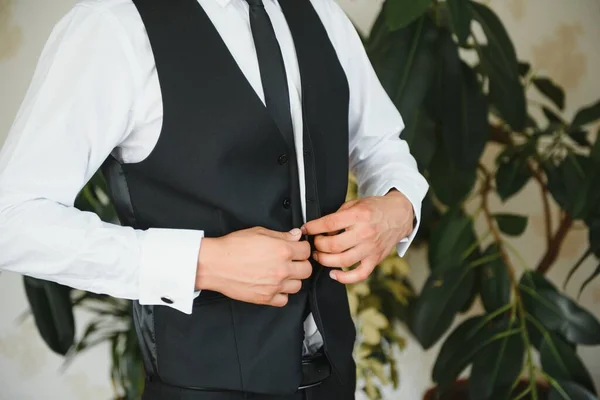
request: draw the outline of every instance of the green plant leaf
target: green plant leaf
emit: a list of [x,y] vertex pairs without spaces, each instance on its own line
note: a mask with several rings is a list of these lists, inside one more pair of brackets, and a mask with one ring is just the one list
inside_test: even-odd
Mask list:
[[502,201],[506,201],[506,200],[520,191],[531,178],[531,173],[527,164],[526,158],[527,154],[523,153],[518,153],[510,155],[507,151],[499,156],[498,161],[498,168],[495,177],[497,192]]
[[545,106],[542,106],[542,111],[545,116],[551,124],[554,124],[554,126],[559,125],[564,125],[564,122],[560,116],[559,116],[553,111],[549,108]]
[[557,287],[553,283],[546,279],[544,275],[536,271],[528,271],[524,272],[520,280],[520,284],[532,289],[537,290],[545,289],[554,291],[558,291]]
[[432,2],[432,0],[387,0],[384,5],[384,10],[387,24],[391,30],[396,30],[406,26],[424,14]]
[[493,332],[484,321],[484,317],[480,316],[476,316],[468,319],[461,323],[446,339],[442,346],[438,355],[432,371],[432,380],[442,386],[446,386],[455,380],[458,376],[470,363],[476,352],[486,343],[491,339]]
[[456,207],[467,197],[475,185],[476,177],[476,169],[464,169],[457,165],[451,157],[449,156],[445,146],[438,145],[430,164],[429,169],[429,182],[436,197],[443,203],[451,207]]
[[596,318],[590,313],[582,308],[569,298],[554,290],[546,289],[541,289],[533,290],[522,285],[520,288],[520,293],[524,300],[524,305],[527,311],[543,325],[548,330],[561,334],[570,342],[579,344],[594,345],[600,344],[600,324]]
[[390,32],[383,22],[383,17],[381,13],[376,21],[367,46],[370,59],[381,83],[405,120],[408,129],[412,127],[414,117],[422,103],[433,81],[437,65],[436,59],[437,47],[437,29],[433,21],[427,16],[423,16],[409,25],[399,30]]
[[526,216],[522,216],[511,214],[503,214],[494,214],[494,218],[495,218],[498,224],[500,230],[504,233],[511,236],[520,236],[526,229],[528,220]]
[[564,395],[554,387],[550,389],[548,400],[597,400],[597,397],[576,383],[563,381],[558,381],[558,383],[565,395]]
[[[543,274],[529,270],[524,272],[520,280],[519,285],[536,291],[544,289],[555,291],[558,290],[555,285],[546,279]],[[531,321],[527,320],[526,323],[528,333],[531,343],[539,350],[541,347],[543,338],[543,334]],[[530,310],[534,308],[534,300],[528,296],[521,296],[525,309]]]
[[590,152],[590,157],[594,165],[599,166],[600,166],[600,130],[598,130],[595,142],[594,143]]
[[525,77],[529,72],[531,70],[531,66],[530,63],[521,61],[518,61],[518,67],[517,65],[518,72],[521,77]]
[[483,93],[473,69],[460,60],[457,46],[448,30],[442,30],[439,35],[441,66],[441,111],[442,131],[447,152],[457,166],[466,171],[476,169],[482,153],[490,134],[487,100]]
[[430,348],[446,331],[450,326],[457,312],[462,308],[469,297],[474,280],[473,270],[468,268],[450,269],[441,273],[434,273],[428,278],[420,295],[415,302],[411,311],[410,329],[425,349]]
[[585,218],[593,208],[596,203],[596,199],[600,198],[600,187],[594,183],[597,178],[600,184],[600,176],[592,165],[589,158],[578,155],[569,155],[557,166],[545,163],[543,167],[547,177],[549,190],[556,202],[564,209],[575,219]]
[[437,145],[437,137],[435,133],[436,126],[434,122],[428,117],[424,111],[418,110],[413,116],[410,121],[406,121],[406,127],[402,133],[402,137],[408,144],[412,154],[417,161],[420,171],[427,169],[432,161]]
[[479,50],[480,63],[489,77],[489,90],[490,98],[502,117],[513,129],[520,131],[525,127],[527,115],[524,89],[520,81],[518,63],[514,46],[507,32],[498,16],[488,6],[475,2],[470,2],[473,14],[473,18],[479,22],[486,36],[488,42],[487,46],[482,46]]
[[466,215],[459,209],[455,209],[448,212],[441,217],[432,230],[428,250],[428,259],[429,265],[432,271],[445,271],[454,268],[459,268],[464,264],[465,258],[464,254],[471,246],[477,242],[472,219]]
[[489,344],[475,354],[469,382],[469,398],[472,400],[488,400],[498,393],[509,392],[513,383],[521,373],[523,365],[525,347],[521,333],[506,336]]
[[[473,305],[477,297],[480,292],[481,272],[481,268],[474,268],[473,272],[474,276],[474,282],[472,286],[470,294],[466,301],[463,305],[459,311],[459,313],[465,313],[469,311]],[[472,257],[475,258],[477,257]]]
[[483,254],[483,257],[497,255],[498,257],[490,261],[481,267],[481,279],[480,290],[482,302],[485,309],[489,314],[508,304],[510,300],[511,288],[511,284],[506,265],[500,256],[500,252],[496,243],[489,246]]
[[569,128],[568,133],[572,140],[576,142],[578,144],[585,147],[590,147],[591,145],[588,139],[588,135],[587,132],[579,128],[575,128],[577,129],[570,129]]
[[542,78],[536,78],[532,79],[532,82],[538,90],[556,105],[560,110],[564,110],[565,102],[565,95],[564,90],[553,81],[550,78],[544,77]]
[[58,354],[65,355],[74,343],[75,331],[75,325],[70,295],[71,289],[53,282],[45,281],[25,276],[24,281],[25,292],[38,330],[42,338],[51,349]]
[[471,32],[471,22],[472,16],[469,4],[470,0],[448,0],[447,3],[450,13],[453,31],[456,35],[460,44],[464,46]]
[[579,110],[576,114],[571,124],[573,128],[574,127],[579,127],[593,122],[600,119],[600,100],[594,104]]
[[580,384],[588,390],[595,393],[593,381],[586,368],[574,349],[571,345],[555,334],[550,334],[544,338],[540,351],[540,357],[543,370],[552,377],[557,380],[571,381]]
[[598,257],[600,257],[600,214],[596,217],[587,222],[588,230],[588,237],[590,248],[594,254]]

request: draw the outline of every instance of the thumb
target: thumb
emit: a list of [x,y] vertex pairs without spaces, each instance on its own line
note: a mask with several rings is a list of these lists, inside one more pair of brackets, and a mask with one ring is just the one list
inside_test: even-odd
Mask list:
[[287,232],[282,232],[271,230],[265,230],[264,234],[271,237],[283,240],[292,241],[298,241],[301,237],[302,233],[300,229],[296,228],[293,229]]

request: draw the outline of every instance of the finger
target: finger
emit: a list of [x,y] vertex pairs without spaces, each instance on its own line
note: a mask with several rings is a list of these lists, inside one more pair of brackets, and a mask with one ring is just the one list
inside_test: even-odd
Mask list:
[[342,205],[338,210],[339,211],[341,211],[349,208],[355,205],[359,200],[357,199],[353,200],[351,200],[344,203]]
[[346,284],[350,284],[357,283],[363,281],[368,278],[376,266],[377,262],[375,258],[370,257],[361,261],[360,265],[356,268],[352,270],[346,271],[338,270],[330,271],[330,277],[335,280],[341,283]]
[[312,275],[312,264],[308,261],[295,261],[290,263],[288,273],[288,279],[294,279],[298,280],[307,279]]
[[286,294],[279,293],[278,295],[277,293],[269,303],[269,305],[273,306],[274,307],[284,307],[288,302],[288,295]]
[[309,258],[311,254],[311,250],[309,242],[305,240],[297,242],[287,244],[291,251],[292,261],[303,261]]
[[295,228],[287,232],[283,232],[271,230],[266,228],[260,228],[259,233],[271,237],[288,241],[297,241],[302,237],[302,232],[299,228]]
[[336,235],[317,235],[314,240],[315,248],[320,252],[335,254],[343,252],[359,244],[361,240],[356,229],[350,229]]
[[315,220],[310,221],[303,225],[302,229],[304,233],[311,235],[316,235],[331,232],[339,231],[348,228],[360,220],[360,213],[355,211],[354,207],[353,207],[330,214]]
[[364,259],[369,253],[369,247],[366,245],[359,245],[341,253],[333,254],[318,252],[313,252],[313,256],[322,266],[345,268],[350,267]]
[[301,280],[291,279],[292,280],[287,280],[282,283],[281,292],[281,293],[286,294],[294,294],[300,291],[300,290],[302,286],[302,282]]

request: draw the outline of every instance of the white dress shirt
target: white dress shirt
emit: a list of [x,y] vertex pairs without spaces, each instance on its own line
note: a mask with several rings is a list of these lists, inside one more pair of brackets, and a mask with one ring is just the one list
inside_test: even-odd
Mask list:
[[[174,302],[168,306],[191,314],[198,255],[203,235],[202,230],[150,229],[144,231],[103,222],[93,213],[79,211],[73,207],[75,197],[110,153],[125,163],[139,162],[148,156],[157,142],[162,123],[162,98],[152,51],[141,18],[131,0],[81,0],[55,27],[42,53],[31,84],[0,155],[0,268],[60,283],[79,289],[129,299],[138,299],[141,304],[165,305],[161,298],[166,297]],[[349,83],[350,91],[349,122],[349,164],[358,181],[360,196],[384,195],[392,188],[398,189],[411,201],[418,220],[422,200],[428,187],[404,141],[398,138],[404,122],[377,79],[355,29],[339,6],[331,0],[311,0],[334,46]],[[260,73],[249,23],[248,6],[245,0],[199,0],[247,79],[264,102]],[[281,48],[287,73],[297,155],[302,153],[302,125],[300,76],[292,38],[277,0],[264,0]],[[305,324],[308,348],[319,347],[321,339],[311,315]],[[298,157],[303,214],[305,210],[303,157]],[[418,227],[396,248],[403,256]]]

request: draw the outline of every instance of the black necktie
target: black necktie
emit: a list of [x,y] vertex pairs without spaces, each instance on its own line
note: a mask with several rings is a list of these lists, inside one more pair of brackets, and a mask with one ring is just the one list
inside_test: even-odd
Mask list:
[[286,73],[282,55],[272,24],[261,0],[248,0],[250,23],[256,49],[266,106],[273,119],[286,140],[290,154],[289,158],[291,178],[290,183],[291,187],[292,217],[293,227],[298,228],[302,225],[300,198],[293,129],[290,108],[290,101]]

